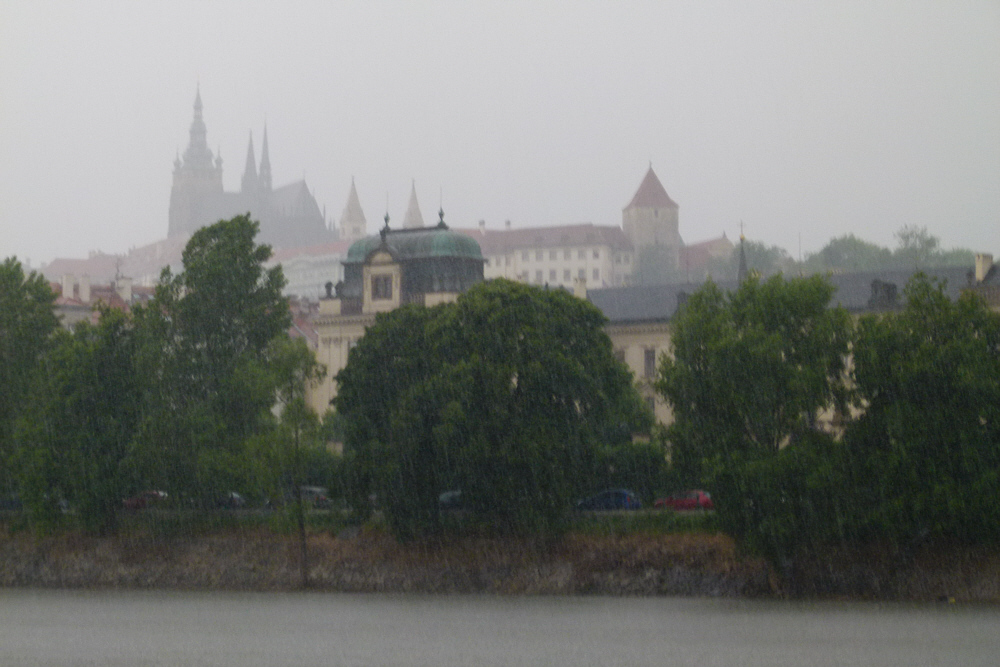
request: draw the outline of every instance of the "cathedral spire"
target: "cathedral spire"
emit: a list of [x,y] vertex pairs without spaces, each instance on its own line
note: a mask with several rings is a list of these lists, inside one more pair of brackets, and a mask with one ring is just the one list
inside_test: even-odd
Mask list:
[[353,177],[348,200],[343,211],[339,222],[341,238],[351,240],[360,238],[366,235],[366,219],[362,210]]
[[184,164],[196,170],[210,170],[214,168],[212,151],[208,148],[206,137],[206,127],[202,114],[202,103],[199,86],[197,90],[194,105],[194,113],[189,132],[189,144],[184,153]]
[[267,128],[265,123],[263,137],[262,153],[260,165],[259,180],[261,190],[267,192],[272,191],[272,179],[268,145]]
[[419,228],[424,226],[422,215],[420,211],[415,190],[415,180],[412,181],[411,188],[411,193],[407,210],[404,217],[403,228]]
[[249,140],[248,147],[245,170],[241,182],[241,192],[246,193],[252,193],[256,192],[258,185],[258,179],[255,159],[255,155],[251,130]]

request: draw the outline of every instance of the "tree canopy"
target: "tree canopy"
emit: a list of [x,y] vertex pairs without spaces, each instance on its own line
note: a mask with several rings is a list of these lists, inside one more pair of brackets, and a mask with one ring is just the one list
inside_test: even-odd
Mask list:
[[347,365],[338,375],[337,411],[346,423],[345,445],[353,476],[357,503],[373,491],[384,505],[397,536],[407,537],[434,531],[439,527],[438,494],[461,489],[465,506],[501,530],[556,528],[591,469],[599,442],[627,442],[634,430],[649,429],[651,417],[634,389],[630,371],[613,357],[610,341],[603,332],[604,316],[594,307],[562,290],[544,290],[500,279],[474,286],[454,303],[430,308],[408,306],[380,315],[351,353]]
[[0,388],[0,488],[1,493],[10,483],[3,471],[10,470],[9,461],[4,460],[10,453],[14,422],[27,394],[33,373],[41,355],[50,343],[51,334],[58,326],[58,320],[54,313],[55,295],[43,277],[34,271],[26,276],[19,260],[10,256],[0,266]]

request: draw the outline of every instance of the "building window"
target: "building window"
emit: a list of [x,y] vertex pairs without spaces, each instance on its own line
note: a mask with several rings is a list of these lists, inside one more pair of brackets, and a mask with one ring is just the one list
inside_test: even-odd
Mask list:
[[622,363],[625,363],[625,349],[621,348],[615,350],[615,356],[616,360]]
[[578,251],[578,259],[582,260],[586,259],[586,252],[583,248]]
[[571,250],[567,249],[565,250],[564,251],[564,260],[568,260],[571,259]]
[[648,348],[644,350],[644,377],[649,378],[654,378],[656,371],[656,352],[655,348]]
[[542,261],[544,255],[543,251],[539,250],[537,251],[536,252],[536,261]]
[[557,278],[557,274],[556,270],[553,269],[549,271],[549,278],[550,282],[555,282]]
[[598,281],[600,278],[600,273],[598,268],[594,268],[592,273],[594,281]]
[[522,261],[528,261],[529,259],[529,252],[527,251],[523,251],[522,254]]
[[508,256],[506,258],[505,256],[505,261],[504,265],[509,267],[510,263],[510,257]]
[[538,284],[542,284],[543,282],[543,273],[541,270],[537,270],[535,275],[536,283]]
[[593,258],[595,259],[599,259],[600,255],[599,249],[594,249],[593,252]]
[[563,275],[563,280],[567,282],[571,281],[571,270],[569,269],[565,269]]
[[582,268],[578,270],[578,278],[582,280],[586,280],[586,270]]
[[485,257],[484,265],[486,266],[490,266],[491,262],[489,257],[487,257],[486,259]]
[[376,275],[371,278],[372,295],[372,299],[392,299],[392,287],[393,281],[391,275]]
[[655,413],[655,397],[650,396],[646,398],[646,405],[650,411]]
[[550,250],[549,255],[549,259],[552,260],[556,260],[557,258],[557,251],[555,250]]

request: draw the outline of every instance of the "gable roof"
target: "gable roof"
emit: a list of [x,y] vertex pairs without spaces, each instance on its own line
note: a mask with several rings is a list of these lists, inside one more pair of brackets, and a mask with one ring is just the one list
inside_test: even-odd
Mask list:
[[665,189],[651,167],[650,167],[634,196],[626,208],[626,209],[637,208],[660,208],[669,207],[678,208],[678,205],[670,198]]

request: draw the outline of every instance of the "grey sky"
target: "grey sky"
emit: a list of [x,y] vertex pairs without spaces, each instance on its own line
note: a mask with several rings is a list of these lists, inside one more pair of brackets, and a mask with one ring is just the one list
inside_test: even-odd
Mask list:
[[371,227],[386,211],[400,224],[414,177],[425,221],[435,219],[441,189],[447,221],[456,226],[490,225],[616,224],[650,162],[680,209],[681,235],[690,243],[726,233],[735,238],[744,219],[748,237],[784,246],[793,254],[818,250],[829,238],[850,232],[887,246],[904,223],[927,227],[946,247],[961,246],[1000,253],[1000,2],[654,2],[650,3],[318,2],[45,2],[0,0],[0,256],[30,257],[33,267],[56,256],[84,256],[91,250],[119,252],[166,237],[172,159],[186,146],[196,84],[200,81],[209,145],[223,154],[225,188],[238,189],[250,129],[258,149],[266,118],[275,186],[304,177],[332,218],[339,218],[354,176]]

